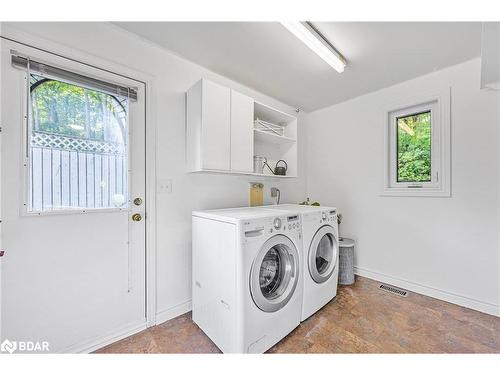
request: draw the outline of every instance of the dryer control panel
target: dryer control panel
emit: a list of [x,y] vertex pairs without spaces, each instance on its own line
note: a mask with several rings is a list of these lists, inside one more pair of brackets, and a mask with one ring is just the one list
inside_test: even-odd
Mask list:
[[324,223],[336,223],[337,221],[337,211],[335,210],[330,210],[328,211],[322,211],[321,214],[321,222]]

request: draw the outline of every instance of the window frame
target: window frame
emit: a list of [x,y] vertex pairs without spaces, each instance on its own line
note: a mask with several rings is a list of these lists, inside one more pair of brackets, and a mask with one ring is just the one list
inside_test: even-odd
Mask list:
[[[414,94],[387,107],[384,111],[384,181],[381,196],[408,196],[451,197],[450,166],[450,88],[436,93],[425,94]],[[397,177],[398,140],[397,119],[403,117],[422,113],[430,111],[431,121],[431,181],[421,182],[398,182]]]

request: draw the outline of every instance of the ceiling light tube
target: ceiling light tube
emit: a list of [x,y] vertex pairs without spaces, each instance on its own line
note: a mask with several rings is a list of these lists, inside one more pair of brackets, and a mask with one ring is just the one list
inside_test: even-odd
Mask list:
[[313,51],[338,72],[342,73],[346,65],[346,59],[337,51],[335,49],[328,40],[324,37],[314,28],[310,22],[305,22],[294,21],[290,22],[281,22],[281,24]]

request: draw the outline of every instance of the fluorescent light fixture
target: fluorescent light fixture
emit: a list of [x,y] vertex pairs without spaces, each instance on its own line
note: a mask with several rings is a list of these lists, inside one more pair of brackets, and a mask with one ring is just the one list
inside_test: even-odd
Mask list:
[[335,49],[327,39],[316,30],[310,22],[304,22],[295,21],[291,22],[281,22],[281,24],[326,62],[338,72],[342,73],[346,64],[345,58],[337,51]]

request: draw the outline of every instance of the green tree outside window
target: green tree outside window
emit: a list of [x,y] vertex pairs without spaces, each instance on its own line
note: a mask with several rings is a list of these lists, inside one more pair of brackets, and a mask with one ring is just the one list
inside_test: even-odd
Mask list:
[[126,99],[57,80],[47,79],[32,73],[31,78],[32,129],[36,131],[100,141],[124,144],[126,139],[126,123],[127,103]]
[[419,113],[397,118],[397,182],[427,182],[431,181],[431,111]]

